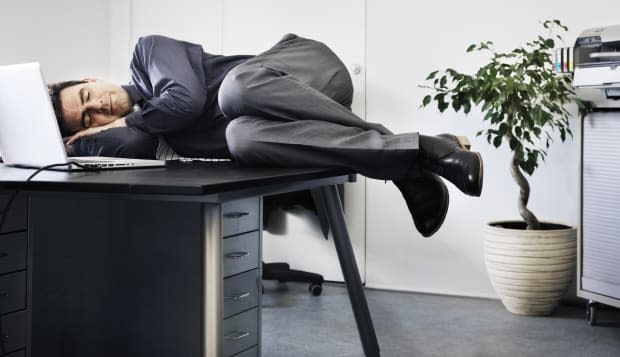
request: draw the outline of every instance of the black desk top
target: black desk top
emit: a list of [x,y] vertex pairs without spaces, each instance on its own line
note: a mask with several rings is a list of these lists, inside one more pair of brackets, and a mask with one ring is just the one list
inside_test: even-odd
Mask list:
[[28,190],[55,191],[78,191],[116,193],[158,194],[189,195],[200,195],[253,188],[268,185],[283,184],[318,179],[355,174],[348,169],[306,168],[241,168],[228,163],[192,163],[156,168],[117,170],[107,170],[95,172],[75,172],[47,171],[39,173],[27,186],[23,187],[24,182],[35,170],[8,167],[0,164],[0,187],[11,188],[21,187]]

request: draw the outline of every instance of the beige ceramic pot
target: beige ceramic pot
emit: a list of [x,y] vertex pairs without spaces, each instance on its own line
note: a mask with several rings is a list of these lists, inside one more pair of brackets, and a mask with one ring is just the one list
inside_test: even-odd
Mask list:
[[485,239],[484,246],[486,267],[490,280],[506,309],[513,313],[523,315],[548,315],[553,311],[565,293],[575,275],[577,235],[577,228],[553,223],[542,223],[542,230],[524,230],[525,223],[516,221],[505,221],[503,222],[492,222],[486,225],[484,231]]

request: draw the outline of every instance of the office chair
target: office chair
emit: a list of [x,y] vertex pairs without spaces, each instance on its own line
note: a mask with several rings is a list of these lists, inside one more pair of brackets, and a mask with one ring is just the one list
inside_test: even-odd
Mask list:
[[[294,205],[300,205],[316,212],[324,238],[328,240],[329,224],[325,208],[325,201],[319,188],[310,190],[286,194],[269,196],[264,198],[264,227],[267,227],[268,216],[270,211],[278,207],[288,207]],[[283,262],[265,263],[263,261],[262,280],[276,280],[280,282],[285,282],[289,281],[310,283],[308,289],[313,296],[319,296],[322,292],[322,286],[324,279],[322,275],[310,272],[290,269],[289,264]],[[338,185],[338,189],[341,201],[343,201],[344,189],[344,185]]]

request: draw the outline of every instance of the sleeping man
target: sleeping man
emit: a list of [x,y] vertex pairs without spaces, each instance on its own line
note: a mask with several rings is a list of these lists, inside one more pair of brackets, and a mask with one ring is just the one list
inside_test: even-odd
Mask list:
[[448,207],[448,191],[440,176],[449,181],[467,195],[479,196],[482,190],[483,164],[479,153],[471,152],[453,135],[424,136],[417,133],[394,134],[383,126],[362,120],[350,110],[353,96],[353,86],[347,69],[338,57],[323,43],[289,34],[267,51],[256,56],[224,56],[205,53],[200,45],[160,36],[141,37],[136,45],[130,67],[132,82],[128,85],[118,85],[95,79],[50,84],[50,94],[68,152],[73,155],[154,158],[160,136],[178,154],[189,157],[230,158],[239,165],[253,167],[346,167],[372,179],[392,180],[404,197],[416,227],[423,236],[433,235],[443,223]]

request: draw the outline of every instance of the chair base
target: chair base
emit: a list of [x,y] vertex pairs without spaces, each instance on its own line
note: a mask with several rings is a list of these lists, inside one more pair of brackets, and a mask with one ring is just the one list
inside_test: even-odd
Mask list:
[[263,280],[276,280],[280,282],[286,282],[290,281],[295,282],[306,282],[310,283],[309,290],[313,296],[317,296],[321,294],[322,290],[322,286],[324,279],[322,275],[303,271],[290,269],[289,263],[263,263],[263,269],[262,276]]

